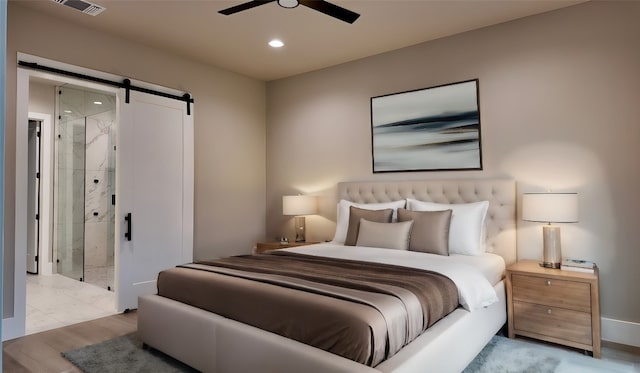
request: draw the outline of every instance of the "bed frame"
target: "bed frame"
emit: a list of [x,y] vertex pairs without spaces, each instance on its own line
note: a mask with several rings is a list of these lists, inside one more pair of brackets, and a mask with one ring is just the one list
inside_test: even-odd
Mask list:
[[[227,373],[244,372],[302,372],[308,373],[349,372],[422,373],[426,371],[443,372],[461,372],[506,322],[506,298],[503,280],[494,286],[500,301],[484,309],[472,312],[459,308],[438,322],[388,360],[372,368],[302,343],[166,298],[154,295],[140,297],[138,312],[138,334],[145,344],[168,354],[203,372]],[[452,180],[353,182],[339,183],[337,198],[366,203],[385,202],[408,198],[441,203],[465,203],[486,200],[490,202],[486,223],[486,250],[502,256],[508,265],[516,261],[516,204],[515,181],[503,179],[479,179],[475,180]]]

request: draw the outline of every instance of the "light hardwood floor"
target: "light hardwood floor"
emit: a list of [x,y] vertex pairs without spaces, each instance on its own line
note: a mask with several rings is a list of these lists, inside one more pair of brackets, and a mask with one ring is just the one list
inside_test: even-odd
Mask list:
[[[81,372],[74,366],[61,356],[61,352],[97,343],[137,331],[137,315],[135,311],[125,314],[119,314],[26,336],[3,343],[3,371],[10,373],[54,373]],[[629,363],[633,364],[636,370],[640,369],[640,352],[638,348],[619,345],[604,342],[602,351],[603,359]],[[531,340],[534,343],[544,343]]]
[[135,312],[120,314],[34,334],[8,341],[3,343],[3,371],[13,373],[46,373],[79,372],[81,371],[61,356],[62,352],[108,340],[123,335],[137,331],[137,316]]

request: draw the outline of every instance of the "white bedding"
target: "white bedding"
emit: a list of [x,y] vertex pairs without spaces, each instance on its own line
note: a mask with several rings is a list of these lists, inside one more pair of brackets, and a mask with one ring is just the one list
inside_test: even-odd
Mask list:
[[[491,254],[487,254],[476,256],[457,255],[445,256],[410,251],[354,246],[345,246],[332,243],[323,243],[311,245],[294,247],[283,250],[312,255],[353,260],[359,260],[378,263],[383,263],[435,271],[448,277],[457,285],[460,305],[470,311],[486,307],[498,301],[498,297],[494,289],[493,285],[501,279],[505,266],[501,257]],[[498,281],[494,281],[499,277]]]

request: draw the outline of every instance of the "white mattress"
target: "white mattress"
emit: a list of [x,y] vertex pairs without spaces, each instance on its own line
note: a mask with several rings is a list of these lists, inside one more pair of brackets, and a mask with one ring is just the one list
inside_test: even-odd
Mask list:
[[[448,256],[453,260],[468,264],[479,270],[486,279],[493,285],[494,285],[503,280],[506,266],[503,258],[497,254],[489,253],[486,253],[476,256],[458,255],[456,254]],[[434,254],[425,254],[428,255],[436,255]]]
[[493,286],[502,280],[506,262],[500,256],[488,253],[478,256],[453,255],[449,256],[444,256],[419,252],[376,248],[340,245],[332,243],[316,244],[289,248],[283,250],[311,255],[391,264],[435,271],[447,276],[456,283],[459,292],[460,304],[466,309],[471,311],[488,306],[498,300]]

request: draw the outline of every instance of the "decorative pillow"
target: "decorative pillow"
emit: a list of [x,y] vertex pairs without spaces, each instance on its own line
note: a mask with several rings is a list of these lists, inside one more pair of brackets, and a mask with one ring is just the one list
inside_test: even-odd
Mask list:
[[449,234],[449,254],[480,255],[485,251],[484,244],[485,232],[484,223],[489,205],[489,201],[483,201],[471,203],[457,204],[443,204],[407,199],[407,205],[409,210],[416,211],[439,211],[451,209],[452,211]]
[[449,256],[449,233],[452,210],[434,211],[412,211],[404,209],[398,209],[398,222],[414,221],[408,250]]
[[349,220],[349,224],[344,245],[349,246],[355,246],[359,232],[360,220],[363,219],[374,222],[385,223],[391,223],[393,211],[392,209],[374,210],[361,209],[354,206],[350,206]]
[[357,246],[376,247],[403,250],[408,250],[412,228],[414,221],[409,221],[394,223],[381,223],[369,221],[364,219],[360,219],[360,226],[357,241]]
[[394,210],[394,213],[392,218],[392,222],[396,222],[396,210],[399,208],[405,208],[406,200],[400,200],[391,202],[364,204],[366,203],[357,203],[341,199],[337,205],[337,221],[335,234],[333,240],[334,243],[340,244],[344,244],[346,239],[349,222],[349,207],[354,206],[362,209],[375,210],[380,210],[390,208]]

